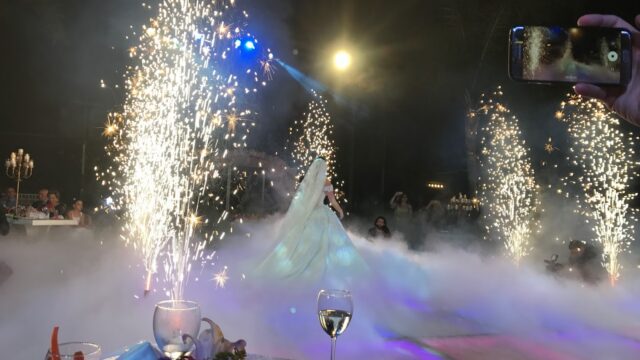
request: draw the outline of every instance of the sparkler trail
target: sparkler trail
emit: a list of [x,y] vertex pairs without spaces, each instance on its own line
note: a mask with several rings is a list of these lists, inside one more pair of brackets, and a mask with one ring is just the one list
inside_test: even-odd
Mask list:
[[488,238],[504,242],[507,253],[516,264],[532,250],[531,240],[533,232],[540,227],[534,216],[539,206],[538,189],[534,177],[534,173],[525,143],[520,132],[517,118],[499,101],[503,91],[499,87],[490,99],[483,96],[479,109],[469,114],[469,116],[484,116],[486,125],[482,129],[484,135],[481,140],[482,148],[481,164],[483,171],[480,196],[485,210],[484,220]]
[[638,195],[631,192],[629,186],[637,176],[636,171],[639,164],[636,159],[634,150],[639,138],[630,133],[626,135],[620,128],[620,120],[609,111],[600,101],[584,99],[575,95],[569,95],[569,99],[561,104],[561,109],[558,114],[559,118],[567,122],[571,143],[568,160],[579,169],[568,181],[578,185],[582,190],[582,194],[578,197],[579,211],[585,215],[592,226],[596,241],[603,246],[603,262],[613,286],[619,278],[621,269],[620,255],[627,250],[633,238],[633,230],[635,218],[629,203]]
[[[326,160],[328,166],[327,173],[330,179],[336,180],[337,175],[335,165],[336,152],[337,148],[335,144],[333,133],[333,123],[330,114],[327,109],[327,100],[312,90],[313,98],[309,103],[307,112],[303,119],[295,121],[293,126],[289,128],[290,136],[290,141],[293,141],[291,148],[294,166],[297,168],[298,176],[303,175],[316,157],[321,156]],[[336,194],[339,199],[342,194],[338,187],[342,186],[341,181],[336,188]]]
[[[246,147],[246,137],[254,124],[252,112],[244,100],[257,92],[257,87],[266,85],[257,70],[262,59],[253,55],[258,40],[242,30],[249,15],[234,8],[235,1],[164,0],[158,5],[157,14],[143,30],[138,44],[129,50],[135,61],[125,76],[127,94],[122,113],[111,116],[105,128],[105,135],[113,137],[106,150],[115,163],[105,171],[98,171],[98,176],[114,195],[124,213],[123,238],[141,253],[148,274],[147,285],[162,259],[166,279],[171,285],[170,296],[175,299],[182,298],[192,261],[199,259],[206,244],[225,235],[216,226],[227,218],[226,211],[207,210],[207,220],[202,220],[206,205],[220,206],[223,201],[216,193],[227,184],[219,178],[233,168],[226,158],[230,150]],[[274,57],[268,49],[265,62]],[[218,216],[217,221],[208,222],[211,215]],[[202,241],[194,241],[201,233]]]

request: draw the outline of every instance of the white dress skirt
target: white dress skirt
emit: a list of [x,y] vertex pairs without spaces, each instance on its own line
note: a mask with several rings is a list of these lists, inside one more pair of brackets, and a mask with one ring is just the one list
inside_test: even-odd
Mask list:
[[[281,238],[279,242],[258,268],[259,276],[288,280],[314,283],[318,282],[325,286],[338,287],[348,286],[354,279],[367,271],[367,267],[364,261],[352,243],[346,231],[338,218],[331,208],[323,203],[324,195],[305,218],[299,218],[294,214],[287,214],[297,219],[293,221],[284,222],[279,232]],[[331,186],[323,187],[323,195],[334,190]],[[289,211],[295,210],[291,207]]]

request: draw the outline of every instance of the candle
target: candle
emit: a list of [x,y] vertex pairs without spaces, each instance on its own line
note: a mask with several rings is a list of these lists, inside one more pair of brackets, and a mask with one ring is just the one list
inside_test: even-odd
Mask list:
[[30,158],[30,156],[27,152],[27,154],[25,154],[24,159],[26,162],[29,162]]
[[14,157],[12,160],[11,158],[11,165],[12,167],[16,167],[16,161]]
[[29,166],[32,170],[34,167],[34,162],[32,159],[29,163]]
[[8,168],[11,166],[11,162],[8,158],[5,163],[5,167]]
[[18,155],[23,155],[24,151],[23,149],[18,149]]
[[15,152],[12,152],[10,157],[12,158],[10,159],[15,159],[16,157],[16,156]]

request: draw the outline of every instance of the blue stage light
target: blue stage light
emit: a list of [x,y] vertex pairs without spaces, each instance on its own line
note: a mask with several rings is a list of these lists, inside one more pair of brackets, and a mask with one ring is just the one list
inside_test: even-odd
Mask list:
[[235,40],[234,45],[235,45],[235,49],[236,48],[240,47],[242,43],[241,40]]
[[245,49],[250,51],[255,50],[255,45],[253,41],[249,40],[250,41],[246,41],[244,44]]

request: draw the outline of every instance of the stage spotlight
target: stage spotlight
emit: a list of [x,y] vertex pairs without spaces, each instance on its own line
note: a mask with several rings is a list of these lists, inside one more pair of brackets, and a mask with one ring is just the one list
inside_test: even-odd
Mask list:
[[341,71],[343,71],[347,69],[351,64],[352,60],[351,55],[347,52],[343,50],[337,52],[334,56],[334,64],[337,69]]
[[249,40],[244,43],[244,48],[249,51],[251,51],[255,50],[255,45],[253,41]]

